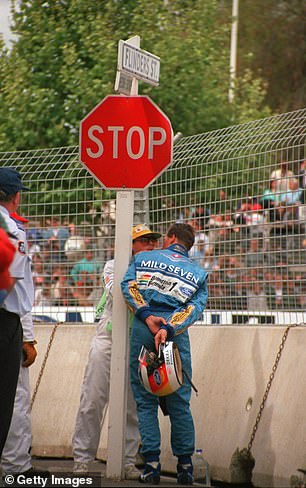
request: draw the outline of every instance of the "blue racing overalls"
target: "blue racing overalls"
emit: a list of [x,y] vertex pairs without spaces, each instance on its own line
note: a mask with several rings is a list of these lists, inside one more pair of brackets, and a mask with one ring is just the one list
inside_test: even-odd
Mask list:
[[[145,319],[150,315],[161,316],[167,320],[168,338],[174,341],[178,346],[183,368],[191,378],[191,359],[188,327],[200,317],[205,307],[208,295],[206,282],[207,272],[189,259],[187,250],[179,244],[173,244],[167,249],[144,252],[135,255],[125,275],[121,285],[123,294],[129,306],[135,314],[132,327],[130,354],[130,360],[131,382],[134,396],[136,401],[140,432],[142,440],[142,452],[147,462],[159,460],[160,450],[160,432],[158,418],[159,397],[148,392],[141,383],[138,372],[138,357],[143,344],[149,350],[155,350],[154,337],[145,323]],[[183,385],[175,392],[165,397],[171,424],[171,446],[174,456],[191,456],[194,451],[194,426],[190,408],[191,385],[185,380]]]

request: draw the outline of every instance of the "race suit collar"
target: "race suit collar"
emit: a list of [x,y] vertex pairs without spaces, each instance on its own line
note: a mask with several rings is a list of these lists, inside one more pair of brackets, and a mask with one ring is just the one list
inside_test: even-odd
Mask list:
[[183,245],[176,243],[171,245],[166,249],[173,251],[177,253],[183,254],[183,255],[188,257],[188,252],[186,248]]

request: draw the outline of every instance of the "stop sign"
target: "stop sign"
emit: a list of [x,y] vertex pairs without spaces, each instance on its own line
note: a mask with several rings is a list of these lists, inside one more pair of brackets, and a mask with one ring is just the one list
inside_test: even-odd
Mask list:
[[110,95],[105,98],[81,121],[80,134],[80,160],[97,180],[107,189],[142,189],[149,185],[155,179],[169,166],[172,160],[173,142],[173,134],[171,124],[166,115],[146,96],[134,96]]

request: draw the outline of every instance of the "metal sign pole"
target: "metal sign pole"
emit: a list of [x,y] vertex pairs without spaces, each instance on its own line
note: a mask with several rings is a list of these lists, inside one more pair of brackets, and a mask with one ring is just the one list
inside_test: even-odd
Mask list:
[[128,377],[127,379],[128,363],[129,339],[129,328],[127,307],[121,292],[120,284],[129,264],[131,253],[131,230],[133,225],[134,191],[118,191],[116,201],[115,255],[114,282],[113,290],[112,343],[109,408],[108,453],[106,471],[107,478],[116,479],[124,479],[124,467],[127,391]]
[[[106,470],[106,477],[112,479],[124,479],[124,466],[127,410],[127,397],[129,350],[129,333],[128,310],[121,292],[120,284],[127,269],[131,255],[131,230],[133,225],[134,205],[134,191],[118,191],[116,199],[115,256],[113,299],[113,315],[111,371],[110,380],[108,448],[108,454]],[[130,95],[138,95],[138,80],[133,77]],[[140,37],[136,36],[130,39],[130,43],[138,47],[140,46]]]

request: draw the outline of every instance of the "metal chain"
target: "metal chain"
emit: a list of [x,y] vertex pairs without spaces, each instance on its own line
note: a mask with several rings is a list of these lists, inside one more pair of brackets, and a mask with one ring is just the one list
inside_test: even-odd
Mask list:
[[33,393],[31,401],[30,407],[31,411],[37,394],[38,390],[46,364],[49,354],[53,341],[57,328],[60,324],[60,322],[57,322],[54,326],[52,331],[50,337],[46,352],[41,367],[36,383]]
[[249,442],[247,450],[250,452],[262,415],[268,395],[271,388],[272,384],[281,356],[283,349],[289,333],[290,329],[297,326],[305,326],[304,322],[300,324],[292,324],[287,327],[282,337],[281,343],[278,350],[275,361],[272,368],[272,371],[269,378],[259,409]]

